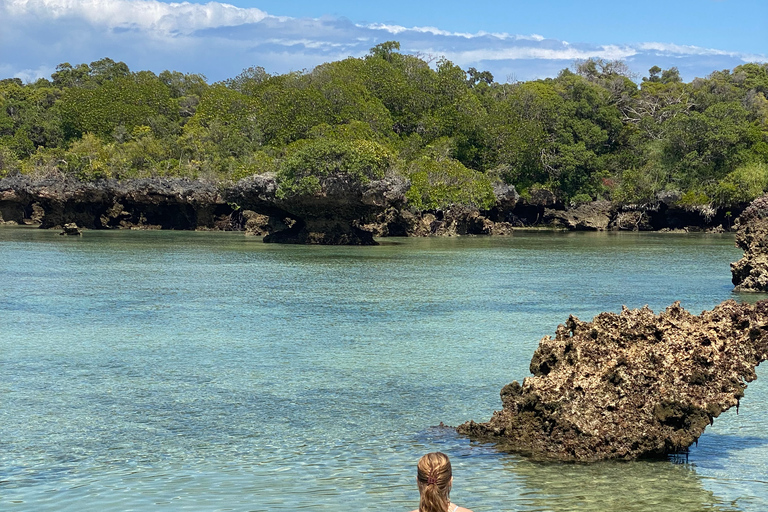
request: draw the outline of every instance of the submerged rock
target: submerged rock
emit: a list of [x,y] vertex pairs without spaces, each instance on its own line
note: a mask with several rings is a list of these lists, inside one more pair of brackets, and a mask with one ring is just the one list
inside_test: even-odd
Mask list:
[[737,262],[731,263],[732,281],[737,291],[768,291],[768,194],[755,200],[747,207],[739,218],[739,226],[737,230],[736,245],[745,251],[743,258]]
[[768,300],[751,305],[727,301],[698,316],[691,315],[676,303],[657,316],[648,308],[629,310],[624,308],[621,314],[602,313],[587,323],[573,316],[557,328],[555,338],[544,337],[533,356],[530,367],[533,377],[524,378],[522,385],[515,381],[501,389],[502,408],[486,423],[468,422],[457,428],[459,432],[478,440],[496,442],[500,448],[541,458],[568,461],[590,461],[663,456],[684,451],[696,441],[718,415],[739,403],[748,382],[756,378],[755,367],[768,357]]

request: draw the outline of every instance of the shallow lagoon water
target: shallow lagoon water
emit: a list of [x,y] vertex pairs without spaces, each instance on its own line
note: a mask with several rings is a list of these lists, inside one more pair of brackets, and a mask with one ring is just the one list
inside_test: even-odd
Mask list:
[[500,406],[499,389],[528,375],[530,356],[541,338],[573,314],[588,320],[599,312],[648,305],[657,312],[677,300],[695,314],[729,298],[752,301],[763,296],[733,294],[728,264],[741,256],[730,235],[518,232],[507,238],[383,239],[379,247],[314,247],[269,245],[237,233],[89,231],[82,237],[60,237],[55,231],[2,227],[0,239],[0,510],[235,510],[410,510],[415,506],[414,463],[423,452],[442,450],[451,456],[455,473],[454,500],[477,511],[768,510],[768,373],[762,367],[737,411],[724,413],[683,460],[582,465],[535,462],[470,441],[435,425],[487,419]]

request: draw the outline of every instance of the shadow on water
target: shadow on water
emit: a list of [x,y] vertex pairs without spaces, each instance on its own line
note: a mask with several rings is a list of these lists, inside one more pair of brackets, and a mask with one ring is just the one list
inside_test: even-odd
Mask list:
[[[724,499],[705,487],[708,479],[697,472],[696,465],[679,458],[672,460],[610,461],[585,464],[536,461],[519,455],[502,452],[493,444],[470,442],[460,436],[450,427],[433,427],[417,434],[414,444],[449,453],[453,463],[457,501],[476,510],[517,511],[592,511],[596,512],[613,511],[642,512],[649,511],[674,512],[717,511],[721,512],[752,510],[735,498]],[[728,440],[732,446],[743,440],[744,444],[767,443],[765,439]]]
[[698,444],[691,448],[691,453],[688,458],[691,462],[695,462],[701,455],[706,454],[710,463],[720,461],[725,462],[739,452],[768,446],[768,438],[753,436],[734,435],[730,434],[726,435],[708,433],[701,438]]
[[663,461],[604,462],[591,464],[564,464],[536,462],[513,456],[504,456],[503,467],[514,474],[518,484],[517,495],[522,510],[593,511],[619,510],[624,511],[690,511],[709,510],[726,511],[740,510],[726,503],[704,487],[702,479],[691,464],[679,464]]

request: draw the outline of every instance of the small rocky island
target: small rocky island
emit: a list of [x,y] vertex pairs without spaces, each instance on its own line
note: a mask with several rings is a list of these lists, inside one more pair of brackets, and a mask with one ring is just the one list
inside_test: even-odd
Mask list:
[[587,323],[573,316],[557,328],[555,338],[545,336],[534,353],[530,366],[533,376],[507,385],[501,390],[502,410],[498,411],[485,423],[468,422],[458,427],[458,432],[476,440],[497,443],[500,448],[542,459],[587,462],[611,459],[653,458],[686,451],[721,413],[739,404],[747,384],[756,378],[755,367],[768,357],[768,300],[749,305],[729,300],[695,317],[676,303],[657,316],[648,308],[630,310],[625,308],[620,314],[602,313]]

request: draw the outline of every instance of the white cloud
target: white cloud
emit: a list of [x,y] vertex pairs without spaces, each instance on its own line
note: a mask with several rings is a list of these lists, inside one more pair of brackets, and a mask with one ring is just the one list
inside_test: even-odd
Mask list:
[[[575,60],[593,58],[600,58],[610,60],[622,60],[637,54],[636,50],[626,47],[605,46],[594,50],[580,50],[576,48],[566,46],[558,49],[523,46],[487,50],[483,49],[454,52],[448,52],[446,56],[457,64],[461,64],[482,61],[517,60],[537,59],[546,60]],[[430,53],[439,53],[436,49]]]
[[39,78],[43,77],[47,77],[51,75],[55,71],[54,67],[44,65],[34,69],[24,69],[13,72],[13,78],[19,78],[25,82],[30,82],[34,81]]
[[268,16],[265,12],[255,8],[246,9],[227,4],[212,2],[206,4],[176,3],[165,3],[155,0],[9,0],[5,2],[7,13],[12,16],[34,15],[41,19],[79,18],[87,21],[93,25],[111,28],[134,28],[171,33],[188,34],[200,29],[260,22]]
[[681,45],[670,43],[647,42],[637,45],[639,49],[674,55],[720,55],[737,56],[738,54],[734,52],[728,52],[721,50],[705,48],[691,45]]
[[624,60],[638,72],[656,64],[663,67],[678,66],[685,77],[690,78],[750,61],[768,62],[768,57],[680,44],[652,42],[629,44],[613,41],[608,44],[573,43],[533,34],[528,35],[484,32],[453,32],[434,27],[408,27],[385,23],[356,24],[344,18],[294,18],[273,16],[257,8],[241,8],[218,2],[204,4],[168,3],[157,0],[0,0],[0,17],[5,22],[0,37],[0,74],[30,79],[46,76],[61,62],[89,62],[104,57],[125,61],[133,69],[148,69],[158,72],[164,69],[203,73],[212,81],[237,75],[245,66],[258,65],[277,73],[306,68],[348,56],[363,56],[374,45],[392,39],[400,41],[402,52],[444,56],[463,67],[473,66],[490,71],[500,77],[512,75],[521,80],[553,75],[576,59],[598,58]]
[[472,37],[476,36],[470,33],[463,33],[447,31],[434,27],[415,27],[407,28],[402,26],[377,23],[365,25],[357,25],[361,28],[368,28],[374,30],[380,30],[388,32],[394,35],[409,31],[418,33],[454,37],[472,38]]
[[680,45],[672,43],[647,42],[637,45],[639,49],[647,51],[654,51],[658,54],[673,56],[724,56],[736,58],[744,62],[768,62],[768,56],[745,53],[735,52],[689,45]]
[[358,27],[384,31],[397,35],[406,32],[412,32],[437,35],[451,37],[461,37],[467,39],[489,36],[499,40],[515,40],[542,41],[546,39],[542,36],[537,34],[526,35],[503,33],[492,33],[481,31],[473,34],[464,32],[453,32],[444,30],[434,27],[415,27],[407,28],[403,26],[380,23],[373,23],[365,25],[358,25]]

